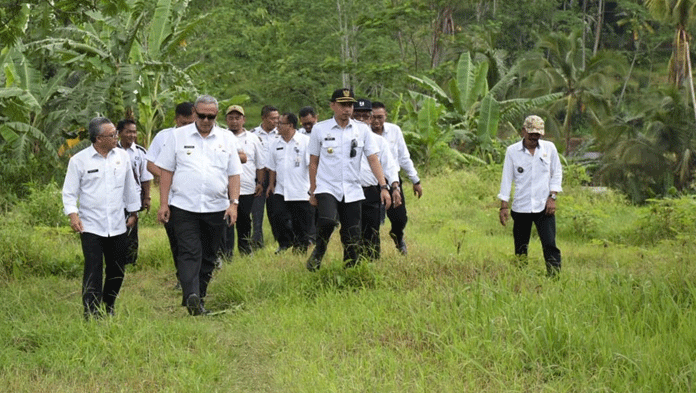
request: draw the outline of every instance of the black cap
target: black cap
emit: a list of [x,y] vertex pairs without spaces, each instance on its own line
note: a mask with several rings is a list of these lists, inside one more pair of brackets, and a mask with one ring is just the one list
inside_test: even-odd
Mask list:
[[349,102],[355,102],[354,94],[352,90],[353,89],[344,88],[342,89],[335,90],[331,98],[331,102],[336,102],[340,103]]
[[361,98],[354,102],[353,107],[354,110],[365,111],[371,111],[372,109],[372,104],[370,100],[364,99]]

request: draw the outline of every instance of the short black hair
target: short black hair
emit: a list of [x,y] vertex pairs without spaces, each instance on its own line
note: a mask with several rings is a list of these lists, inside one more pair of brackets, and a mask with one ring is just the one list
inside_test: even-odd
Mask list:
[[373,101],[372,104],[372,109],[379,109],[381,108],[385,110],[386,112],[386,107],[384,104],[384,103],[377,101]]
[[308,115],[313,115],[311,116],[316,117],[316,114],[314,108],[310,106],[305,106],[299,110],[298,115],[300,118],[304,117]]
[[176,107],[175,114],[180,116],[187,117],[192,116],[193,114],[194,103],[192,102],[181,102],[183,103],[179,103]]
[[107,124],[113,124],[108,118],[102,117],[96,117],[91,120],[88,127],[89,138],[92,143],[96,142],[96,138],[101,134],[102,130],[102,125]]
[[134,120],[130,119],[124,119],[122,120],[121,120],[117,123],[116,128],[117,132],[120,133],[122,132],[127,124],[132,124],[137,126],[137,124]]
[[278,109],[275,107],[271,105],[266,105],[262,107],[261,113],[261,117],[264,118],[272,112],[278,112]]
[[293,128],[297,128],[298,120],[298,119],[294,114],[290,112],[286,112],[281,115],[286,117],[288,122],[290,122],[293,126]]

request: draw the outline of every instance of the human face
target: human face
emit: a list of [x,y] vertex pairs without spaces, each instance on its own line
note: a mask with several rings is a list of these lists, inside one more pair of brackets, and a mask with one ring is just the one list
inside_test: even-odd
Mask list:
[[269,112],[266,116],[262,118],[262,126],[266,131],[270,131],[277,127],[280,116],[278,111],[271,111],[273,112]]
[[215,117],[217,116],[218,112],[217,104],[211,103],[199,103],[194,109],[196,116],[195,122],[199,132],[202,134],[207,134],[211,132],[216,123]]
[[232,132],[236,134],[241,132],[245,123],[245,116],[238,112],[232,111],[226,115],[226,122],[228,127]]
[[136,143],[137,135],[137,128],[135,124],[127,123],[124,127],[120,132],[119,135],[121,142],[122,146],[126,147],[130,147],[132,144]]
[[353,119],[364,122],[364,123],[369,124],[370,124],[372,116],[372,111],[360,110],[354,110],[353,113]]
[[335,117],[338,122],[347,123],[350,119],[352,115],[353,111],[353,102],[331,102],[330,105]]
[[101,133],[97,136],[95,144],[95,148],[102,150],[109,151],[116,147],[118,140],[118,135],[115,127],[112,123],[108,123],[101,126]]
[[387,116],[385,108],[378,108],[373,110],[371,121],[371,127],[374,132],[380,134],[384,131],[384,125]]
[[278,131],[280,135],[284,138],[288,139],[291,138],[295,131],[293,125],[288,121],[287,116],[280,116],[278,124]]
[[185,126],[194,122],[196,117],[194,113],[193,112],[190,116],[176,115],[175,120],[176,126],[177,128]]
[[534,149],[538,146],[541,135],[538,133],[529,133],[525,130],[523,128],[523,143],[526,149]]
[[317,117],[310,114],[307,115],[302,117],[300,117],[300,122],[307,133],[311,133],[313,127],[317,122]]

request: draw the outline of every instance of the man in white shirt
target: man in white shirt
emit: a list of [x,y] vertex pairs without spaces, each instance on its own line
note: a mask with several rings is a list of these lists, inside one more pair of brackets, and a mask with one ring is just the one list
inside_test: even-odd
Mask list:
[[[122,285],[127,255],[127,242],[126,229],[134,226],[137,221],[137,213],[140,209],[140,198],[127,151],[116,149],[118,136],[114,125],[106,118],[100,117],[91,120],[88,129],[91,146],[79,152],[70,159],[62,191],[62,196],[65,214],[69,216],[71,228],[80,234],[83,253],[85,259],[82,290],[82,299],[85,318],[101,316],[102,312],[113,315],[115,301]],[[124,210],[129,212],[129,219],[124,222],[123,215]],[[104,268],[106,277],[102,281]]]
[[318,121],[318,118],[315,111],[313,107],[309,106],[305,106],[298,111],[299,121],[303,128],[297,130],[306,135],[310,135],[313,127]]
[[298,119],[293,113],[284,113],[280,118],[278,129],[280,138],[275,139],[269,150],[267,165],[269,172],[269,186],[267,194],[269,199],[273,199],[274,213],[273,217],[276,227],[280,229],[278,240],[280,252],[292,247],[295,253],[305,254],[310,244],[310,230],[315,218],[309,202],[309,154],[308,149],[309,137],[296,131]]
[[[154,177],[146,168],[147,164],[146,155],[147,151],[141,146],[136,144],[137,136],[137,126],[135,121],[131,119],[125,119],[118,122],[116,127],[120,140],[117,146],[123,149],[129,154],[136,183],[141,200],[141,210],[145,210],[149,211],[151,205],[150,190],[151,181]],[[136,264],[138,253],[138,222],[126,232],[129,240],[127,264]],[[129,216],[129,212],[125,212],[127,221]]]
[[244,129],[245,117],[244,108],[239,105],[231,105],[226,112],[226,122],[230,131],[236,136],[239,148],[244,152],[246,159],[242,166],[243,170],[240,180],[240,194],[237,220],[235,225],[228,227],[225,232],[225,240],[223,249],[228,256],[232,256],[235,243],[234,233],[236,228],[238,249],[241,255],[248,255],[252,253],[251,240],[251,214],[254,198],[261,195],[265,175],[264,166],[265,161],[262,143],[258,136]]
[[512,184],[516,186],[511,215],[514,221],[513,232],[515,247],[515,253],[525,264],[527,255],[532,223],[535,224],[541,242],[548,275],[553,277],[561,271],[561,253],[555,242],[556,225],[555,218],[557,194],[562,191],[562,168],[555,145],[551,142],[540,140],[545,131],[544,121],[538,116],[533,115],[526,118],[522,130],[523,139],[507,148],[503,170],[500,191],[498,197],[501,201],[499,216],[500,223],[505,226],[508,220],[510,211],[509,202]]
[[[361,165],[361,184],[365,198],[362,204],[361,229],[361,255],[371,260],[379,259],[381,254],[380,227],[382,219],[382,206],[380,198],[380,191],[376,177],[371,172],[367,159],[364,155]],[[388,184],[391,184],[392,208],[397,207],[401,204],[401,197],[398,174],[399,167],[392,155],[386,139],[374,132],[372,136],[379,149],[378,157]],[[359,99],[354,103],[353,112],[353,119],[361,121],[369,125],[372,117],[372,104],[370,100],[364,99]]]
[[[161,169],[155,165],[155,163],[161,151],[162,146],[173,130],[187,125],[193,123],[195,119],[192,102],[182,102],[177,105],[175,109],[175,127],[164,129],[158,132],[152,140],[146,155],[148,171],[157,177],[161,177]],[[173,229],[171,223],[165,223],[164,226],[169,242],[175,269],[176,269],[176,263],[177,247]],[[178,280],[178,272],[177,275],[177,283],[174,289],[177,290],[181,289]]]
[[[372,112],[371,125],[373,132],[384,137],[390,146],[392,155],[397,161],[401,169],[405,171],[412,183],[414,195],[420,198],[423,192],[420,180],[405,142],[401,128],[397,125],[392,123],[386,122],[387,117],[386,106],[382,103],[376,101],[372,103]],[[394,241],[397,249],[405,256],[407,253],[407,247],[404,238],[404,230],[408,220],[401,178],[399,178],[400,191],[402,203],[398,206],[394,206],[386,212],[391,224],[390,235]]]
[[217,126],[215,122],[218,112],[218,101],[209,95],[199,96],[194,105],[195,123],[175,129],[164,144],[155,164],[161,168],[159,221],[163,223],[172,222],[178,250],[176,260],[183,296],[182,303],[191,315],[202,315],[207,313],[203,305],[224,233],[225,221],[229,227],[236,222],[242,169],[235,138],[232,133]]
[[314,271],[319,269],[331,235],[339,221],[341,226],[341,239],[344,249],[344,261],[347,267],[355,266],[359,256],[361,206],[364,196],[360,182],[360,169],[362,156],[366,154],[371,169],[378,181],[381,190],[380,200],[388,207],[392,203],[378,157],[378,151],[368,125],[351,119],[355,98],[352,90],[345,88],[334,91],[330,105],[335,116],[315,125],[312,131],[309,144],[310,160],[309,174],[310,178],[310,203],[317,207],[317,233],[316,246],[307,262],[307,270]]
[[[255,197],[252,209],[253,232],[252,235],[252,248],[256,249],[260,249],[264,247],[263,223],[264,218],[263,215],[265,205],[268,218],[271,223],[271,228],[274,238],[277,238],[277,231],[271,221],[271,217],[273,208],[272,202],[267,202],[266,195],[268,184],[268,169],[264,168],[265,174],[262,184],[263,189],[261,195]],[[262,122],[258,127],[254,128],[251,132],[258,136],[261,140],[264,152],[264,158],[268,157],[269,147],[273,140],[278,137],[277,125],[279,118],[279,112],[276,107],[269,105],[265,105],[261,111]]]

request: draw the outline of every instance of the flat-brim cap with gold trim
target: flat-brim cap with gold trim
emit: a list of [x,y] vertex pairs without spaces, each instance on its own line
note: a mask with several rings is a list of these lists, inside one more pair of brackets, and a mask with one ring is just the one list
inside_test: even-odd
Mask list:
[[334,91],[331,98],[331,102],[335,102],[342,103],[349,102],[351,103],[356,102],[354,94],[352,89],[342,88],[344,89],[338,89]]
[[545,131],[544,132],[545,127],[544,120],[538,116],[532,115],[526,118],[524,122],[523,128],[525,129],[527,133],[537,133],[543,136]]

